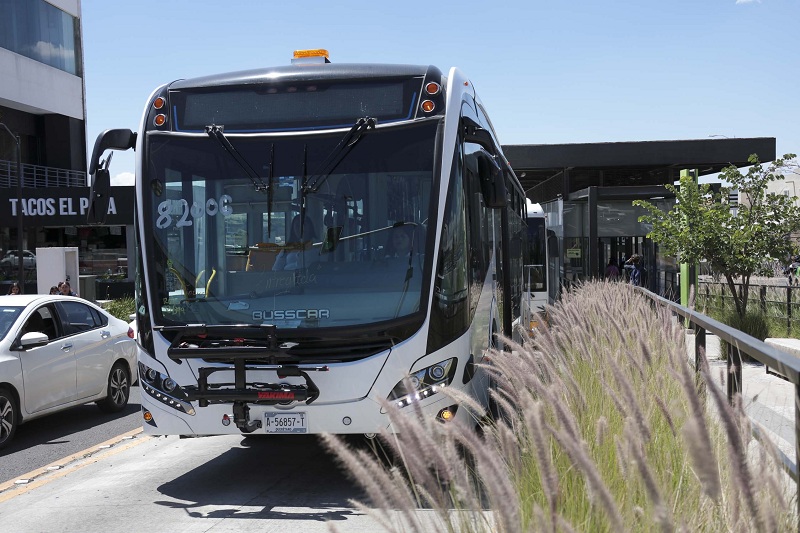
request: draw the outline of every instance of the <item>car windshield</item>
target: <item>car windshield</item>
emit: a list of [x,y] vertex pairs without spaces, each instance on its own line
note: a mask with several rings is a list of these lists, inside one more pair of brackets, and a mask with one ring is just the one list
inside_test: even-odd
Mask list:
[[0,340],[4,339],[20,314],[23,308],[18,306],[0,306]]
[[283,328],[350,326],[390,320],[420,311],[428,288],[423,272],[431,270],[426,245],[430,240],[431,200],[438,186],[434,179],[434,155],[439,119],[414,124],[370,129],[342,151],[342,132],[285,136],[223,135],[223,140],[205,135],[149,133],[145,210],[150,238],[144,240],[148,258],[147,274],[159,305],[153,312],[156,324],[273,324]]

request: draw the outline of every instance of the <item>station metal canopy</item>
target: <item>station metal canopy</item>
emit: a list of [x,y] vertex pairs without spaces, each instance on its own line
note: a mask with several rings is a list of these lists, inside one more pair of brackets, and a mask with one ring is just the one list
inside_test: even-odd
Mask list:
[[776,156],[776,139],[772,137],[736,138],[567,144],[504,145],[503,151],[529,198],[534,202],[549,202],[559,197],[568,198],[570,194],[589,187],[661,186],[677,181],[682,169],[696,169],[700,176],[717,173],[732,164],[738,167],[748,166],[749,155],[756,154],[762,162],[775,160]]

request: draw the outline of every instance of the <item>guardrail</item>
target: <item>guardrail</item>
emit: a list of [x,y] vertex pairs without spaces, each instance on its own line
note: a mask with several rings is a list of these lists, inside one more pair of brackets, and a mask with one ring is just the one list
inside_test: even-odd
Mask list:
[[[28,164],[22,164],[23,186],[27,188],[50,187],[80,187],[87,186],[86,172]],[[6,160],[0,160],[0,188],[8,188],[15,187],[17,182],[16,164]]]
[[[786,323],[787,336],[792,336],[793,327],[797,329],[800,320],[800,286],[795,285],[768,284],[750,284],[749,288],[752,302],[758,301],[760,309],[773,321]],[[700,280],[698,284],[698,289],[696,293],[696,304],[698,308],[721,310],[733,307],[733,298],[728,292],[728,287],[726,283]],[[738,291],[741,287],[742,283],[734,283]],[[777,280],[784,281],[780,278],[772,278]]]
[[[644,295],[651,299],[654,304],[667,308],[673,313],[681,316],[690,329],[695,331],[694,353],[695,357],[695,369],[699,373],[701,349],[705,353],[706,333],[710,332],[728,343],[727,372],[727,394],[729,402],[733,402],[734,396],[742,393],[742,368],[741,357],[742,353],[772,368],[776,368],[786,379],[794,385],[795,397],[795,455],[794,462],[779,449],[784,468],[797,484],[798,495],[800,495],[800,479],[798,475],[798,466],[800,462],[800,360],[749,335],[688,308],[666,299],[640,287],[635,287]],[[798,518],[800,522],[800,497],[797,497]],[[754,437],[759,438],[758,432],[754,428]]]

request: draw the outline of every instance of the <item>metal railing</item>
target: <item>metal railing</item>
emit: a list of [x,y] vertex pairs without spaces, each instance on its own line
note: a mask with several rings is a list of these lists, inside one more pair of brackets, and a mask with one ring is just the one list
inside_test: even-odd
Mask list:
[[[792,337],[793,327],[797,328],[800,321],[800,286],[776,284],[767,285],[759,284],[750,284],[749,289],[749,299],[752,304],[758,303],[760,310],[771,320],[775,323],[786,323],[786,335]],[[701,281],[697,284],[699,288],[696,294],[696,308],[721,312],[733,308],[733,299],[725,282]],[[739,290],[742,283],[735,283],[734,286]]]
[[[700,352],[705,353],[706,333],[711,332],[728,345],[727,370],[727,394],[729,402],[733,402],[734,396],[742,393],[742,353],[758,361],[771,368],[777,369],[794,387],[795,397],[795,455],[794,462],[778,449],[784,468],[797,484],[798,495],[800,492],[800,479],[798,475],[798,466],[800,462],[800,359],[780,350],[738,330],[688,308],[666,299],[638,286],[639,291],[657,304],[682,317],[689,328],[694,330],[695,334],[694,352],[696,373],[700,371]],[[800,498],[796,498],[798,507],[798,516],[800,521]],[[754,434],[758,439],[758,432],[754,430]]]
[[[87,186],[86,173],[79,171],[36,165],[22,164],[22,185],[27,188],[50,187],[79,187]],[[16,187],[17,181],[16,163],[5,160],[0,160],[0,188],[7,188]]]

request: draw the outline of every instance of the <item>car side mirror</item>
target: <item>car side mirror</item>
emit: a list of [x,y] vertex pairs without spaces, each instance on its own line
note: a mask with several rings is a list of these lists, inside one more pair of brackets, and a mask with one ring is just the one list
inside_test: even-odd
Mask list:
[[19,345],[22,349],[26,349],[34,347],[46,345],[49,341],[48,335],[40,332],[27,332],[20,338]]

